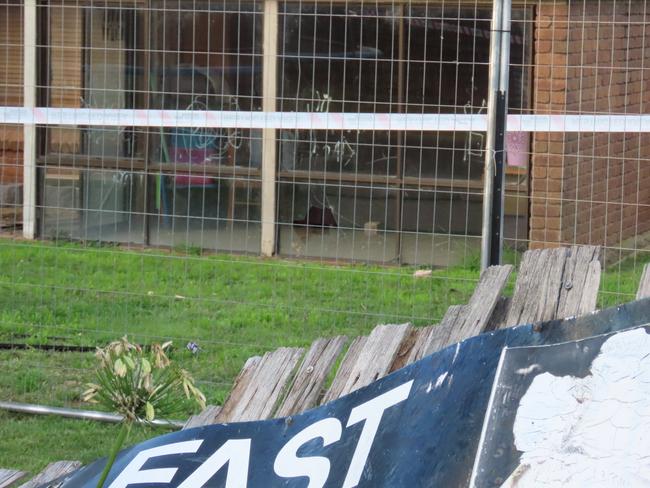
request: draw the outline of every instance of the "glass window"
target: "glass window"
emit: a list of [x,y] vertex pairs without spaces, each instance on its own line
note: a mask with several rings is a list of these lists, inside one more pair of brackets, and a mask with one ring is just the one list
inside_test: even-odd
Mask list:
[[[123,212],[147,216],[143,240],[156,245],[196,245],[207,249],[260,252],[262,130],[221,127],[49,127],[42,129],[44,232],[50,235],[91,236],[120,241],[120,227],[139,228],[139,222],[118,218]],[[279,247],[282,253],[388,262],[422,258],[411,249],[438,233],[480,233],[480,194],[485,134],[480,132],[345,130],[306,130],[276,130],[277,146]],[[48,46],[43,95],[50,107],[117,109],[139,108],[190,111],[257,111],[262,109],[263,3],[198,0],[151,0],[144,9],[139,2],[68,2],[39,4]],[[486,109],[489,47],[490,8],[458,4],[388,4],[283,2],[279,6],[276,108],[280,111],[412,114],[433,113],[484,113]],[[526,112],[530,105],[531,28],[532,8],[513,8],[509,111]],[[506,142],[514,148],[509,182],[526,182],[528,134],[516,134]],[[336,223],[316,238],[311,220],[320,214]],[[60,206],[78,211],[77,222],[68,229],[61,222]],[[76,171],[76,193],[54,173],[63,169]],[[66,191],[52,192],[54,181]],[[128,231],[128,241],[141,241]],[[101,232],[88,226],[98,222]]]
[[[286,3],[280,8],[278,106],[281,111],[325,112],[438,113],[476,114],[486,113],[491,9],[467,5],[427,4],[382,5]],[[283,224],[280,251],[294,254],[296,249],[311,249],[286,236],[295,236],[307,215],[326,215],[334,208],[343,216],[347,210],[365,208],[368,214],[392,213],[394,218],[380,220],[373,238],[382,235],[382,249],[392,250],[378,260],[391,260],[397,247],[402,261],[437,263],[440,251],[426,253],[436,234],[481,235],[481,184],[484,162],[485,133],[477,131],[459,132],[414,131],[401,133],[384,131],[278,130],[279,220]],[[513,13],[509,110],[524,113],[529,107],[531,29],[532,9],[514,8]],[[341,245],[341,236],[361,235],[374,220],[368,216],[337,223],[336,231],[329,229],[318,238],[323,253],[330,255],[334,245],[340,257],[350,259],[358,251],[355,246]],[[341,197],[352,188],[358,189],[351,201]],[[402,238],[387,245],[397,228]],[[337,207],[330,201],[339,198],[346,204]],[[375,197],[377,192],[392,195],[387,199]],[[525,162],[516,162],[525,171]]]
[[[489,48],[491,9],[443,5],[413,6],[408,6],[408,15],[405,19],[405,29],[407,40],[405,111],[409,113],[486,113],[488,93],[489,61]],[[424,178],[445,178],[482,180],[485,137],[483,132],[407,133],[403,165],[406,176]],[[513,8],[511,44],[511,67],[509,87],[509,112],[521,113],[529,107],[530,62],[531,28],[532,15],[530,9]]]
[[397,100],[397,67],[394,62],[398,55],[398,30],[393,7],[364,6],[357,4],[312,4],[304,3],[284,3],[280,16],[280,59],[283,80],[280,87],[279,110],[284,111],[381,112],[389,112]]
[[[280,15],[279,64],[282,75],[278,91],[278,109],[287,112],[396,112],[398,98],[398,31],[394,7],[365,6],[357,4],[336,5],[330,4],[284,3]],[[283,131],[280,135],[280,170],[358,173],[395,175],[397,170],[394,146],[397,141],[393,135],[368,131]]]
[[337,260],[337,259],[384,263],[394,263],[397,259],[398,232],[396,233],[398,192],[392,189],[376,187],[361,184],[321,183],[280,183],[279,220],[279,246],[281,254],[295,256]]
[[[152,244],[198,246],[202,248],[247,252],[259,252],[260,244],[262,131],[251,129],[173,127],[161,129],[151,134],[149,140],[152,193],[153,197],[150,237]],[[155,2],[151,14],[151,61],[149,103],[151,108],[174,110],[261,111],[262,53],[262,28],[261,5],[253,3],[196,1],[190,2]]]
[[[44,138],[43,168],[40,174],[40,228],[42,236],[55,239],[93,240],[120,243],[145,243],[146,176],[142,159],[144,152],[143,131],[128,127],[47,126],[42,131]],[[134,108],[143,106],[143,78],[141,43],[142,16],[132,3],[72,2],[39,5],[39,16],[47,21],[46,36],[48,47],[47,55],[48,69],[43,71],[46,85],[42,94],[49,107],[108,109]]]
[[[23,7],[16,2],[5,2],[0,2],[0,106],[21,106],[23,102]],[[0,199],[0,233],[11,231],[21,222],[22,211],[20,186],[23,176],[22,169],[23,129],[21,125],[0,124],[0,185],[5,185],[3,195]]]
[[59,240],[70,240],[97,241],[121,243],[144,243],[145,217],[145,175],[139,172],[111,170],[84,170],[49,167],[42,172],[42,182],[41,233],[44,237]]
[[[49,19],[48,32],[50,49],[48,53],[49,67],[47,78],[47,94],[48,106],[55,107],[107,109],[135,108],[144,105],[142,92],[144,76],[142,66],[142,52],[137,48],[141,42],[141,14],[127,2],[121,5],[109,4],[76,5],[70,4],[42,6],[40,12]],[[46,155],[57,154],[77,154],[101,160],[139,157],[143,156],[143,146],[137,144],[135,131],[131,128],[122,128],[94,126],[85,128],[65,127],[47,127],[46,132]]]

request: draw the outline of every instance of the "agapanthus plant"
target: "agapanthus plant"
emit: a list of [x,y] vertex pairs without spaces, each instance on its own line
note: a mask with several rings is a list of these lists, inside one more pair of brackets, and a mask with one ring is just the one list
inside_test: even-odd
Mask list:
[[189,373],[171,362],[166,352],[172,343],[153,344],[146,350],[138,345],[130,343],[126,336],[102,348],[97,348],[96,355],[99,362],[96,372],[97,383],[89,384],[83,395],[83,400],[101,405],[123,416],[122,426],[110,453],[107,463],[97,486],[102,487],[119,451],[134,423],[151,423],[155,418],[165,417],[169,418],[186,410],[190,401],[205,409],[205,397],[195,385]]

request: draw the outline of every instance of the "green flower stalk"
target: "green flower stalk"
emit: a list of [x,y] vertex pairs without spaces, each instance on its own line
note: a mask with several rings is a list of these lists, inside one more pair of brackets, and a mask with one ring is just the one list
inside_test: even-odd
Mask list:
[[122,447],[134,423],[150,423],[156,418],[173,416],[184,411],[190,401],[198,404],[201,409],[205,408],[205,397],[195,385],[191,375],[171,362],[166,353],[172,343],[154,344],[146,351],[138,345],[130,343],[126,336],[102,348],[97,348],[96,355],[99,363],[96,372],[96,383],[88,384],[88,388],[83,394],[83,401],[99,404],[123,416],[122,426],[111,450],[105,467],[96,488],[102,488],[118,453]]

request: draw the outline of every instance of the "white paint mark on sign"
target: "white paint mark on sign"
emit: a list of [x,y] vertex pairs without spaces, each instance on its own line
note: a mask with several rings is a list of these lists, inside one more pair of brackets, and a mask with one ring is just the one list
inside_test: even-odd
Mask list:
[[650,465],[647,461],[650,450],[650,336],[642,328],[617,334],[606,340],[591,367],[591,375],[581,378],[570,376],[560,377],[547,373],[537,376],[520,402],[514,425],[515,447],[522,453],[520,465],[501,487],[575,487],[650,486]]
[[540,366],[537,364],[533,364],[525,368],[521,368],[516,370],[516,373],[522,375],[527,375],[529,374],[540,370]]

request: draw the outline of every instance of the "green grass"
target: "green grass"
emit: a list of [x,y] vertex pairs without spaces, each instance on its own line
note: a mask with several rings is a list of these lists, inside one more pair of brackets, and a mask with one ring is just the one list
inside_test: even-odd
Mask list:
[[[0,242],[0,342],[29,344],[102,345],[125,334],[142,343],[174,339],[173,358],[192,373],[211,403],[222,403],[238,371],[248,357],[282,346],[306,346],[317,337],[344,334],[353,337],[367,332],[378,323],[412,322],[418,325],[432,324],[441,318],[449,304],[465,302],[470,295],[478,275],[476,258],[471,259],[467,268],[434,271],[432,279],[413,279],[414,268],[319,263],[220,255],[202,255],[194,250],[137,250],[101,245],[34,243],[6,240]],[[58,353],[33,350],[0,350],[0,396],[3,400],[89,408],[78,401],[85,383],[93,379],[93,353]],[[0,466],[36,471],[50,461],[64,458],[88,461],[99,456],[106,447],[104,439],[111,426],[50,418],[33,418],[4,413],[1,419],[4,439],[31,438],[31,456],[5,442],[0,453]],[[203,349],[196,357],[184,348],[188,341],[196,341]]]
[[[119,425],[71,419],[18,414],[0,411],[0,434],[3,440],[0,444],[0,463],[3,467],[26,470],[34,474],[38,472],[49,462],[61,460],[79,460],[85,464],[107,455],[110,448],[110,441],[118,434]],[[130,445],[167,432],[162,429],[134,428],[126,444]]]
[[[469,255],[465,266],[435,271],[430,279],[413,279],[414,268],[320,263],[221,255],[203,255],[195,249],[170,251],[129,249],[104,245],[33,242],[0,240],[0,342],[14,344],[58,344],[91,346],[102,345],[127,333],[132,340],[147,343],[173,339],[175,347],[170,356],[193,374],[210,403],[223,403],[235,376],[247,358],[281,346],[306,346],[317,337],[341,334],[352,336],[363,334],[379,323],[433,324],[440,319],[450,304],[466,303],[479,276],[477,256]],[[75,459],[88,462],[107,453],[116,426],[61,418],[24,416],[4,412],[0,414],[0,466],[36,472],[52,460]],[[79,401],[85,383],[93,379],[94,356],[89,352],[49,352],[36,349],[0,351],[0,399],[5,400],[92,409]],[[603,276],[599,306],[605,306],[633,299],[643,263],[638,259],[623,263]],[[196,341],[203,349],[196,357],[184,348],[188,341]],[[129,441],[133,443],[161,432],[137,431]],[[515,262],[518,255],[507,252],[506,261]]]
[[635,299],[636,294],[640,280],[644,265],[650,261],[650,253],[644,252],[629,258],[607,269],[603,274],[601,278],[601,285],[598,303],[599,308],[605,308],[627,302]]

